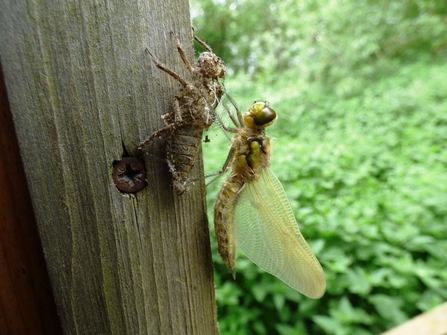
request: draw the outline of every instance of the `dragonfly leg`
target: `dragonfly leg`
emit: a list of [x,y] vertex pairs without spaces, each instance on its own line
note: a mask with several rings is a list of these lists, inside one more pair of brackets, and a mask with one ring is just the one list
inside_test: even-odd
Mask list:
[[212,50],[209,45],[205,43],[205,42],[198,38],[193,27],[191,27],[193,32],[194,39],[207,50],[207,51],[212,52]]
[[176,44],[177,49],[185,65],[190,72],[193,73],[194,69],[193,67],[188,60],[184,51],[181,45],[179,40],[172,30],[170,31],[172,36],[173,37]]
[[153,140],[153,138],[160,136],[165,132],[166,132],[173,129],[179,128],[188,123],[184,122],[178,122],[180,123],[175,122],[167,125],[166,125],[161,129],[157,131],[152,134],[145,140],[139,144],[138,149],[143,151],[145,150],[144,147],[146,145]]
[[[238,119],[239,122],[235,122],[233,119],[234,119],[234,117],[233,115],[232,120],[237,127],[244,125],[242,114],[236,103],[227,92],[225,89],[225,94],[226,96],[230,101],[234,108],[235,108]],[[227,111],[229,112],[228,108]]]
[[[236,126],[238,129],[241,125],[231,112],[229,107],[226,105],[224,101],[221,102],[221,103],[224,108],[235,126]],[[233,133],[237,133],[237,129],[229,127],[222,125],[226,128],[225,130]],[[225,93],[228,98],[230,96],[226,93]]]
[[182,122],[182,112],[180,107],[179,102],[177,97],[175,97],[174,102],[174,119],[176,124]]
[[188,87],[188,85],[190,85],[187,80],[186,80],[181,76],[168,68],[163,64],[146,48],[145,51],[147,53],[150,55],[153,61],[156,65],[157,67],[170,75],[175,79],[179,81],[184,87]]
[[207,187],[209,185],[223,175],[228,169],[229,165],[230,165],[234,155],[236,149],[233,145],[230,149],[229,153],[223,166],[220,171],[205,176],[205,178],[214,177],[211,181],[206,184]]

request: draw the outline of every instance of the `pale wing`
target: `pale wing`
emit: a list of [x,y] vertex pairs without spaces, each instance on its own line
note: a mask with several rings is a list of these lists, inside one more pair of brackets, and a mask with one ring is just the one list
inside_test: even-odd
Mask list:
[[238,195],[235,213],[236,245],[242,249],[249,259],[266,271],[280,279],[288,285],[310,298],[318,298],[323,295],[326,285],[325,276],[322,268],[300,231],[287,197],[282,186],[277,178],[270,169],[264,169],[259,179],[254,182],[247,183]]

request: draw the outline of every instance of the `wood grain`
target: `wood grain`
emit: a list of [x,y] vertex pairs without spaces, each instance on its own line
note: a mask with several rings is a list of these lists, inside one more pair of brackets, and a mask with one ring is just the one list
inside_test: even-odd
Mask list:
[[[163,142],[156,143],[145,158],[148,186],[136,195],[123,195],[114,186],[111,175],[112,163],[126,155],[141,156],[137,151],[138,143],[163,125],[160,116],[172,108],[173,95],[179,90],[178,84],[154,66],[144,53],[146,46],[168,66],[187,76],[169,33],[171,29],[178,35],[192,62],[192,42],[188,1],[133,1],[124,3],[120,1],[11,1],[5,2],[0,15],[0,41],[4,47],[1,52],[7,88],[29,188],[64,334],[217,334],[216,308],[203,180],[199,180],[189,193],[179,197],[175,195],[163,156]],[[200,161],[192,172],[198,176],[203,176],[203,167]]]
[[3,78],[3,72],[0,66],[0,153],[0,219],[0,335],[17,334],[56,335],[62,332],[59,321],[41,246],[19,150]]

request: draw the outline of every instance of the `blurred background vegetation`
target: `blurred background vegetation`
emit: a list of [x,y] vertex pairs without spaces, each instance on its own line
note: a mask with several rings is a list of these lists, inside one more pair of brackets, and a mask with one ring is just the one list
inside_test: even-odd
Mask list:
[[[277,279],[265,273],[240,254],[237,263],[237,280],[233,279],[218,255],[215,240],[213,247],[219,320],[221,334],[297,334],[378,334],[438,305],[447,299],[447,9],[444,0],[280,0],[192,0],[191,8],[195,30],[225,62],[229,72],[225,83],[230,94],[244,111],[253,100],[268,100],[279,115],[278,122],[267,131],[275,139],[272,168],[285,187],[301,229],[323,267],[327,277],[327,292],[320,300],[311,300],[294,291]],[[203,144],[207,172],[219,170],[227,155],[228,141],[215,129],[208,134],[212,142]],[[213,217],[212,208],[221,180],[208,187],[209,218]]]

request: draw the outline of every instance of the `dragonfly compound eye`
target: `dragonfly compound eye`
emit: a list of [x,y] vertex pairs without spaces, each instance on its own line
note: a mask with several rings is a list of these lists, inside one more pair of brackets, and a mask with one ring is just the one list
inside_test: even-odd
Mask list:
[[263,128],[268,126],[273,123],[277,116],[275,111],[271,108],[269,106],[267,102],[256,102],[252,105],[251,105],[244,117],[245,122],[247,126],[251,128],[254,127],[259,127]]
[[271,124],[276,118],[276,112],[266,104],[264,108],[259,112],[256,115],[254,119],[255,124],[259,126],[267,126]]

